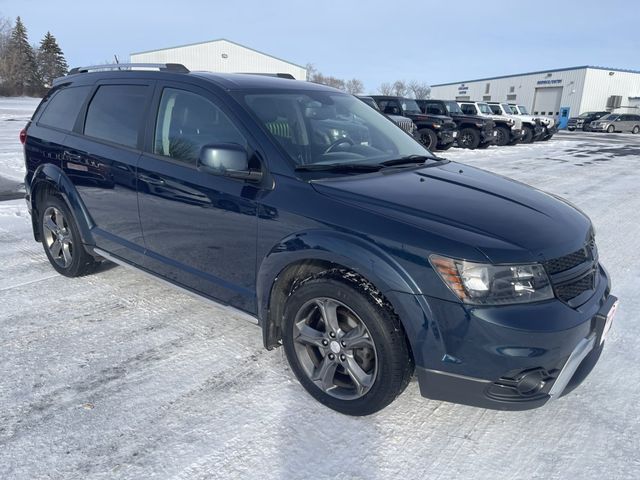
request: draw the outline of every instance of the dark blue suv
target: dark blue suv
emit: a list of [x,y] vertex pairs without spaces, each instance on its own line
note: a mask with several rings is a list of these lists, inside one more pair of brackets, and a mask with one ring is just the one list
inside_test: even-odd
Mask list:
[[592,224],[584,214],[562,200],[509,179],[436,157],[391,121],[355,97],[322,85],[263,75],[194,73],[177,64],[74,69],[56,82],[21,135],[27,166],[26,186],[34,233],[56,271],[71,277],[89,273],[104,260],[132,266],[190,292],[236,307],[257,317],[267,349],[283,346],[294,374],[311,395],[330,408],[351,415],[367,415],[385,407],[403,391],[415,370],[423,396],[487,408],[517,410],[537,407],[577,386],[597,361],[617,305],[606,270],[599,263]]

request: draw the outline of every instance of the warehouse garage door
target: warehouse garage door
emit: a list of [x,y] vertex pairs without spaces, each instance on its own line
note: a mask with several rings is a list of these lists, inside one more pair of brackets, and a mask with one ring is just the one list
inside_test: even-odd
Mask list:
[[563,87],[553,87],[551,88],[536,88],[534,100],[533,113],[539,115],[554,116],[559,115],[562,93]]

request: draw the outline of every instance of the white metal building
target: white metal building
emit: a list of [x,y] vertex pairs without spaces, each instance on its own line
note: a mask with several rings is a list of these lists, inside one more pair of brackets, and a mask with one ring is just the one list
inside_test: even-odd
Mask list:
[[218,39],[209,41],[148,51],[131,53],[130,58],[131,63],[179,63],[194,71],[209,71],[227,73],[289,73],[299,80],[306,80],[306,68],[261,52],[225,39]]
[[561,109],[569,109],[565,116],[575,116],[586,111],[608,110],[623,113],[640,113],[640,71],[625,70],[591,66],[576,67],[550,70],[434,85],[431,88],[431,98],[484,101],[506,101],[525,105],[534,115],[559,116]]

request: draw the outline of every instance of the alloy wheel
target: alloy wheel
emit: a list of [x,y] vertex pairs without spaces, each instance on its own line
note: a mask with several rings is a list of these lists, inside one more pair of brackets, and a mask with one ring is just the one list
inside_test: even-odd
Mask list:
[[73,244],[71,231],[62,211],[56,207],[50,206],[45,211],[43,217],[43,233],[46,247],[49,253],[56,264],[62,268],[66,268],[70,266],[73,258]]
[[298,360],[308,378],[312,380],[316,386],[329,395],[344,400],[354,400],[362,397],[370,390],[376,379],[378,361],[376,349],[369,330],[355,312],[343,303],[330,298],[322,297],[307,301],[297,312],[293,326],[294,349]]

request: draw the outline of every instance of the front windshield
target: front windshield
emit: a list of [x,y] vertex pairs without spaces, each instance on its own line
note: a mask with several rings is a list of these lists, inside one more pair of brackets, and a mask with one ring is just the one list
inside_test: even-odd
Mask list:
[[491,115],[493,114],[493,112],[491,108],[488,104],[484,103],[479,103],[477,104],[481,113]]
[[491,104],[489,106],[493,114],[500,115],[502,114],[502,111],[499,105]]
[[586,118],[590,116],[594,115],[595,112],[586,112],[579,115],[578,118]]
[[357,164],[376,164],[414,155],[433,157],[430,152],[387,118],[355,97],[350,95],[323,91],[285,92],[273,93],[245,94],[244,99],[249,108],[275,140],[280,144],[293,160],[296,166],[316,164],[352,163]]
[[616,114],[608,114],[603,117],[600,118],[600,120],[607,121],[614,121],[620,116]]
[[411,99],[402,99],[402,106],[403,110],[405,113],[414,114],[422,114],[422,112],[419,107],[416,101]]
[[521,114],[526,115],[530,114],[529,113],[525,106],[519,105],[518,104],[518,109],[519,109]]
[[445,101],[444,103],[449,114],[461,114],[463,113],[459,106],[456,102],[452,101]]
[[518,114],[518,112],[508,104],[501,104],[504,110],[507,114]]

